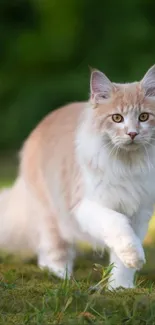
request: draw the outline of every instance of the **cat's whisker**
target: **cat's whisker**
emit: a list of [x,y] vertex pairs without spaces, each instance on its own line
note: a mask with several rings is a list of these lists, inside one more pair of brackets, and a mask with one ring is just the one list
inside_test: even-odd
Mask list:
[[115,165],[118,155],[118,151],[119,153],[120,147],[119,146],[115,147],[116,149],[116,154],[115,152],[113,159],[114,157],[114,163]]
[[155,142],[154,144],[150,142],[145,139],[144,140],[143,144],[147,144],[145,145],[155,147]]
[[102,148],[108,148],[112,147],[112,144],[110,140],[108,143],[104,143],[102,146]]
[[153,167],[150,161],[149,155],[146,147],[144,143],[143,142],[143,146],[145,150],[148,160],[148,165],[149,173],[152,167]]
[[[118,147],[114,146],[113,147],[109,154],[109,159],[112,155],[113,154],[115,158],[115,149],[117,152],[117,148]],[[115,163],[115,160],[114,161]]]

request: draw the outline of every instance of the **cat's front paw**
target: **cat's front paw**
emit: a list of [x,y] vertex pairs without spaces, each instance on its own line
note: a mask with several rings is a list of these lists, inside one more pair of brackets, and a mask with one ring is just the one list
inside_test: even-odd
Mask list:
[[145,262],[146,262],[143,248],[140,242],[140,241],[137,240],[137,241],[133,243],[129,242],[123,245],[122,246],[118,251],[117,249],[117,254],[120,259],[126,267],[131,268],[135,268],[133,269],[140,270],[143,266]]

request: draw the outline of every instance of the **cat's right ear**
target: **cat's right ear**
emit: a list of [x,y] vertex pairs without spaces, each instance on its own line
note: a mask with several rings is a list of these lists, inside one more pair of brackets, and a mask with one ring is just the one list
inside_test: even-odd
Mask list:
[[155,97],[155,65],[153,65],[147,72],[140,83],[145,92],[145,96],[150,97]]
[[92,69],[91,70],[90,88],[91,94],[91,99],[92,103],[97,104],[101,103],[102,102],[106,99],[110,98],[112,92],[113,86],[111,81],[107,78],[105,74],[98,70]]

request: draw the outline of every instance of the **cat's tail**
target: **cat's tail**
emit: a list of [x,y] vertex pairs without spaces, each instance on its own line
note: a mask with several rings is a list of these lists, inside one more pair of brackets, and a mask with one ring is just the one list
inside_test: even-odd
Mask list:
[[20,178],[18,178],[12,187],[0,190],[0,250],[5,250],[11,252],[20,252],[32,250],[32,237],[35,241],[35,232],[32,236],[33,227],[34,227],[32,218],[30,218],[30,213],[29,209],[30,205],[28,201],[29,200],[28,191],[23,180]]

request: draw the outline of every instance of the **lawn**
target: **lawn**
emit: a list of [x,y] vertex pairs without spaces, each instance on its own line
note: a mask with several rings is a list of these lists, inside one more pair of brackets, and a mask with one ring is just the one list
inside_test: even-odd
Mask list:
[[[139,325],[151,325],[155,324],[155,243],[155,217],[153,217],[150,224],[150,229],[145,241],[145,247],[147,263],[143,269],[136,277],[136,289],[116,292],[108,292],[106,289],[106,279],[109,273],[106,266],[107,257],[103,258],[96,254],[93,254],[90,249],[84,246],[85,254],[80,253],[76,263],[73,278],[69,281],[60,281],[47,272],[39,271],[35,260],[26,260],[11,256],[1,254],[0,262],[0,324],[4,324],[8,325],[17,324],[21,325],[26,324],[46,325],[49,324],[91,324],[124,325],[128,324]],[[13,156],[8,158],[7,156],[1,158],[0,169],[0,186],[10,185],[16,174],[16,160]],[[99,291],[90,290],[90,287],[97,284],[101,279],[103,280]]]

